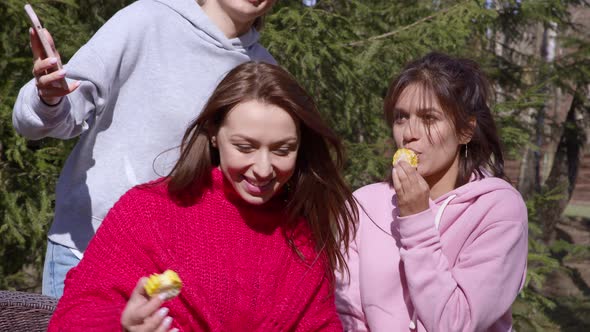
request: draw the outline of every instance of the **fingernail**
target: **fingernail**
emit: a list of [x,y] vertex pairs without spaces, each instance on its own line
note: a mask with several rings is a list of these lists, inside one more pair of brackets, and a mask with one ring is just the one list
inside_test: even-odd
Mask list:
[[173,329],[169,331],[171,332],[178,332],[179,331],[178,328],[173,328]]
[[165,327],[169,327],[170,326],[172,322],[172,318],[170,317],[166,317],[163,322],[163,324]]
[[158,315],[162,316],[162,317],[166,316],[169,311],[169,309],[165,307],[163,307],[158,310]]
[[167,294],[165,293],[160,293],[158,296],[160,300],[165,301],[167,298]]
[[52,64],[56,64],[57,62],[57,58],[53,58],[53,57],[49,59],[49,63]]
[[56,73],[60,76],[65,76],[66,74],[66,70],[64,69],[60,70]]

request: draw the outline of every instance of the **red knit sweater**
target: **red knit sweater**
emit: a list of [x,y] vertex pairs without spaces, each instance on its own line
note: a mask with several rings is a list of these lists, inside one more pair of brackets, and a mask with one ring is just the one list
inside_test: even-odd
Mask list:
[[212,171],[213,184],[197,203],[187,206],[175,203],[168,195],[164,184],[148,187],[135,187],[123,195],[110,211],[88,247],[80,264],[69,272],[65,284],[65,291],[50,322],[49,331],[114,331],[122,329],[120,323],[121,315],[132,290],[140,277],[170,269],[178,272],[184,286],[179,296],[165,303],[174,322],[173,326],[185,331],[343,331],[336,313],[331,284],[325,273],[326,256],[322,255],[318,260],[308,228],[301,222],[301,231],[296,232],[296,244],[307,260],[302,260],[287,244],[281,228],[281,221],[286,220],[282,202],[276,199],[262,206],[255,206],[242,202],[219,170]]

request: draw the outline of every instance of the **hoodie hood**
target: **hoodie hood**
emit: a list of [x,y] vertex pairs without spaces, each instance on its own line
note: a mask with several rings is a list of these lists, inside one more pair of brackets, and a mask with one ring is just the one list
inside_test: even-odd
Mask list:
[[243,52],[247,51],[251,47],[258,42],[260,35],[253,27],[246,33],[238,37],[229,39],[223,33],[206,14],[197,3],[196,0],[152,0],[162,4],[170,8],[192,24],[196,28],[195,32],[206,41],[221,48]]
[[450,197],[454,196],[450,204],[458,204],[472,201],[483,195],[500,190],[509,190],[518,193],[516,189],[509,183],[502,179],[484,173],[484,177],[477,179],[473,174],[470,181],[470,182],[451,191],[430,202],[439,205]]
[[[436,229],[439,230],[443,218],[447,220],[446,227],[450,226],[449,221],[453,220],[481,196],[489,194],[499,191],[508,191],[520,196],[519,192],[509,183],[502,179],[492,176],[488,173],[484,172],[484,178],[478,178],[473,174],[470,182],[443,195],[435,200],[430,200],[430,209],[434,214],[434,224]],[[452,216],[445,216],[445,211],[450,207]]]

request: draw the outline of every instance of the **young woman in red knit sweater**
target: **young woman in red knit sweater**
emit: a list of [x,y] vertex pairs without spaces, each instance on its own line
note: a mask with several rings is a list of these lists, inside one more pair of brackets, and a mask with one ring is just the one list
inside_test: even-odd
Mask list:
[[[88,248],[80,264],[67,275],[64,294],[50,323],[49,331],[82,330],[187,331],[341,331],[342,327],[336,312],[333,293],[333,271],[336,266],[345,266],[339,245],[349,242],[348,235],[357,216],[351,193],[340,175],[343,156],[341,142],[322,120],[312,99],[288,73],[277,66],[249,62],[236,67],[219,84],[202,112],[187,130],[182,141],[180,158],[169,175],[161,180],[131,189],[112,208]],[[184,283],[179,297],[165,301],[156,296],[149,298],[144,291],[145,276],[169,269],[176,271]]]

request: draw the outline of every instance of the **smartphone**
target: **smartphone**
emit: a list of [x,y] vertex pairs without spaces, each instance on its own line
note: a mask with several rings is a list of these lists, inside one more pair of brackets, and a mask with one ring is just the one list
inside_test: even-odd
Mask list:
[[[34,11],[30,4],[25,4],[24,8],[30,20],[31,24],[37,35],[43,47],[45,53],[47,57],[54,57],[58,59],[57,66],[58,70],[62,69],[63,67],[59,57],[57,57],[46,36],[44,30],[38,17]],[[69,88],[65,78],[54,82],[53,81],[53,86],[61,89],[68,90]]]

